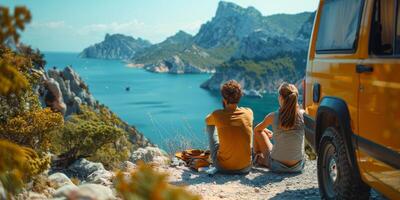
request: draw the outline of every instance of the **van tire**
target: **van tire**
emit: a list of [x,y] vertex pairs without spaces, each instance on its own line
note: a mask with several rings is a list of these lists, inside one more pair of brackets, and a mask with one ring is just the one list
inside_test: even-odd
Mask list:
[[324,132],[319,144],[317,165],[318,175],[318,181],[320,193],[322,199],[369,199],[370,193],[370,189],[360,178],[358,172],[350,167],[350,162],[347,157],[345,142],[341,134],[334,127],[328,127]]

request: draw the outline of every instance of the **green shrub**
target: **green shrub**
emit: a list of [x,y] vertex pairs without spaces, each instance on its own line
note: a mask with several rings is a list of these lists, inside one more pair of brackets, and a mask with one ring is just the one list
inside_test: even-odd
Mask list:
[[97,112],[90,108],[82,105],[82,114],[73,114],[65,124],[63,130],[53,138],[53,151],[60,154],[60,157],[70,160],[66,164],[70,164],[70,162],[82,157],[86,157],[90,160],[103,163],[108,168],[112,168],[118,166],[121,161],[127,160],[131,149],[131,144],[129,143],[127,133],[122,129],[118,127],[119,121],[115,121],[114,116],[102,109]]

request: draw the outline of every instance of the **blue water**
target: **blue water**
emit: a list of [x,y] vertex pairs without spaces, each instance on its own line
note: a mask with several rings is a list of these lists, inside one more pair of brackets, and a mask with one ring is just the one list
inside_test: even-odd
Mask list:
[[[77,53],[59,53],[49,52],[44,54],[47,62],[46,68],[55,66],[60,69],[70,64],[80,75],[89,86],[90,91],[96,99],[107,106],[120,117],[128,123],[134,126],[148,138],[152,142],[160,146],[165,148],[167,143],[174,142],[183,138],[190,142],[196,147],[203,147],[207,144],[206,136],[204,132],[204,119],[207,114],[221,107],[221,99],[217,93],[212,93],[198,87],[212,75],[208,74],[190,74],[180,75],[151,73],[141,69],[129,68],[124,65],[121,61],[113,60],[85,59],[79,58]],[[249,98],[243,98],[241,102],[241,106],[251,107],[255,114],[255,123],[259,122],[267,113],[277,109],[278,104],[276,95],[266,95],[263,99]],[[130,92],[124,89],[129,86]]]

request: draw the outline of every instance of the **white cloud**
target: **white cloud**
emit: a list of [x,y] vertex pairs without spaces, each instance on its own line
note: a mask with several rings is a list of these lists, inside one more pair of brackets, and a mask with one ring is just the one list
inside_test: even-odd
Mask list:
[[29,27],[36,29],[41,29],[45,28],[50,29],[62,28],[66,26],[64,21],[51,21],[47,22],[32,22],[30,25],[29,23]]
[[131,35],[139,30],[143,29],[145,25],[144,24],[144,23],[137,20],[131,20],[133,21],[122,22],[102,23],[92,24],[86,25],[82,27],[77,29],[77,34],[84,35],[89,35],[91,34],[100,32],[105,33],[122,33]]

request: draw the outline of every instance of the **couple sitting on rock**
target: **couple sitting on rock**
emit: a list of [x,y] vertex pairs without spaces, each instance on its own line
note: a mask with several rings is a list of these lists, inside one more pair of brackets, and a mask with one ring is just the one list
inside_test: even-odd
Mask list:
[[[232,80],[225,83],[221,88],[221,94],[223,98],[223,109],[216,110],[206,117],[207,131],[209,138],[209,142],[212,161],[218,172],[225,173],[240,174],[249,172],[253,164],[266,167],[275,172],[302,172],[305,163],[304,156],[304,130],[303,113],[298,104],[298,90],[293,84],[283,83],[279,88],[279,95],[278,99],[280,107],[277,111],[267,114],[263,121],[254,128],[254,145],[252,145],[253,121],[253,113],[251,109],[238,106],[242,93],[240,84]],[[272,131],[266,128],[271,125]]]

